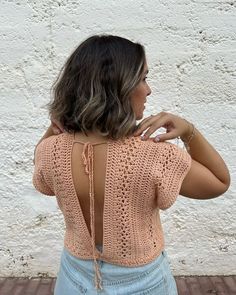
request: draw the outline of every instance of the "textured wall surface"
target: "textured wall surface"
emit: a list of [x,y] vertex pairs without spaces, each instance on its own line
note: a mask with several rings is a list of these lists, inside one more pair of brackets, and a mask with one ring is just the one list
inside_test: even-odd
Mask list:
[[229,166],[232,179],[232,186],[222,197],[205,201],[193,201],[180,196],[174,206],[161,214],[166,234],[166,246],[175,275],[206,274],[211,275],[236,274],[236,231],[235,218],[236,214],[235,197],[236,120],[235,88],[236,84],[236,1],[190,0],[113,1],[109,0],[80,1],[70,0],[47,0],[43,1],[31,0],[1,0],[0,33],[1,37],[0,52],[0,94],[1,99],[0,110],[0,196],[1,200],[0,213],[0,276],[55,276],[58,270],[60,254],[63,244],[64,221],[54,198],[41,195],[33,188],[31,181],[33,166],[32,162],[34,146],[49,124],[46,105],[50,98],[50,87],[68,55],[83,40],[94,33],[104,33],[117,34],[145,44],[150,71],[149,81],[153,91],[144,115],[154,114],[163,110],[179,114],[193,122],[219,151]]

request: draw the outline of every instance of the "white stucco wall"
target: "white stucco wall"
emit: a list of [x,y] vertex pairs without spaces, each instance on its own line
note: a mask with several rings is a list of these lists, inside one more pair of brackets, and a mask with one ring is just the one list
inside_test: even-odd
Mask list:
[[34,146],[49,124],[47,113],[45,106],[50,97],[49,90],[60,68],[75,46],[92,34],[101,33],[117,34],[145,44],[150,69],[149,80],[153,90],[145,115],[152,114],[165,110],[176,113],[193,122],[219,151],[227,163],[231,172],[232,182],[231,188],[221,198],[205,201],[195,201],[180,197],[173,207],[162,214],[163,223],[166,234],[166,245],[174,275],[219,275],[236,274],[236,231],[235,218],[236,214],[235,197],[236,119],[235,89],[236,67],[236,1],[195,0],[107,1],[109,0],[80,1],[68,0],[46,1],[26,0],[1,0],[0,33],[1,37],[0,50],[0,99],[0,201],[0,276],[56,276],[59,264],[60,252],[63,246],[63,235],[64,225],[62,216],[53,197],[46,197],[36,192],[31,183],[33,167],[32,163]]

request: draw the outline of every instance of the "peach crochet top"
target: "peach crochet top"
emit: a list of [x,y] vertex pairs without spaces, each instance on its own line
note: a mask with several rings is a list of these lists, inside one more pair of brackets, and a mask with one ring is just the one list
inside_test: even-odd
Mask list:
[[[81,259],[93,259],[95,268],[95,282],[97,288],[101,288],[101,275],[98,267],[97,258],[110,263],[126,266],[139,266],[150,262],[160,254],[164,247],[164,238],[158,209],[167,209],[174,203],[179,193],[181,184],[191,165],[191,158],[187,152],[170,143],[155,143],[151,140],[143,141],[138,137],[128,137],[123,139],[97,143],[79,142],[75,140],[74,134],[64,133],[59,135],[50,137],[42,141],[37,147],[35,157],[35,168],[33,178],[33,183],[36,189],[46,195],[55,195],[59,206],[64,216],[66,227],[64,245],[71,254]],[[95,242],[94,199],[93,174],[93,146],[98,144],[107,144],[107,155],[104,202],[103,223],[103,248],[101,253],[96,247]],[[89,178],[90,220],[90,233],[86,224],[74,186],[71,167],[72,149],[75,142],[83,145],[82,157],[85,170]]]

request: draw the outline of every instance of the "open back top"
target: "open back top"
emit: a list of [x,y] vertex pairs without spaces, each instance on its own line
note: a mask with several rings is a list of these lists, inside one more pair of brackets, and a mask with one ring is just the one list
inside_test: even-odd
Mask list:
[[[106,165],[104,165],[106,161],[104,156],[104,151],[100,150],[100,154],[103,154],[98,157],[99,162],[96,168],[96,173],[94,167],[94,148],[95,146],[107,144],[107,142],[92,143],[88,142],[82,142],[74,139],[73,143],[72,158],[72,174],[74,185],[76,191],[77,197],[79,200],[83,216],[91,236],[91,240],[93,249],[93,255],[95,270],[95,283],[96,287],[101,289],[101,276],[96,258],[96,244],[102,245],[103,214],[104,200],[104,191]],[[79,144],[83,145],[83,149],[81,154],[80,148],[75,148],[75,144]],[[79,160],[78,156],[80,156],[84,167],[84,172],[81,168],[81,164],[79,164]],[[96,174],[98,178],[95,190],[94,178],[94,174]],[[87,186],[87,179],[83,179],[88,175],[88,189]],[[95,228],[97,229],[98,233],[96,236]],[[95,225],[95,220],[97,221],[96,228]],[[95,200],[95,198],[95,191],[97,196]]]
[[[36,150],[33,182],[37,190],[47,195],[56,195],[58,204],[64,216],[66,228],[64,244],[71,254],[82,259],[93,259],[95,267],[95,279],[97,288],[101,288],[101,278],[97,263],[97,259],[118,265],[137,266],[150,262],[158,256],[164,248],[164,238],[158,209],[167,209],[173,204],[177,197],[183,180],[190,167],[191,159],[187,152],[169,143],[155,143],[151,140],[143,141],[138,137],[128,137],[120,140],[94,143],[78,141],[73,134],[64,133],[59,135],[50,137],[42,141],[38,146]],[[97,249],[95,245],[102,245],[102,253]]]

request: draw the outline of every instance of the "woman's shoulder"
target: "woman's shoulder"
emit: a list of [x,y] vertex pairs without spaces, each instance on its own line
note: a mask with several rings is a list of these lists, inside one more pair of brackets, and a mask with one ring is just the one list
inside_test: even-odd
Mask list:
[[175,144],[168,142],[155,142],[154,139],[156,137],[151,137],[146,140],[143,140],[139,137],[132,137],[133,140],[141,147],[146,148],[144,147],[149,147],[157,150],[164,149],[173,149],[178,148]]
[[62,133],[58,135],[53,135],[42,140],[37,147],[37,150],[42,152],[49,151],[56,148],[64,148],[65,144],[67,144],[73,140],[73,135],[69,133]]
[[178,158],[187,157],[190,155],[184,149],[171,142],[156,142],[154,141],[154,137],[150,137],[149,139],[145,140],[143,140],[139,137],[134,137],[134,141],[136,142],[142,152],[147,150],[157,157],[170,158]]

